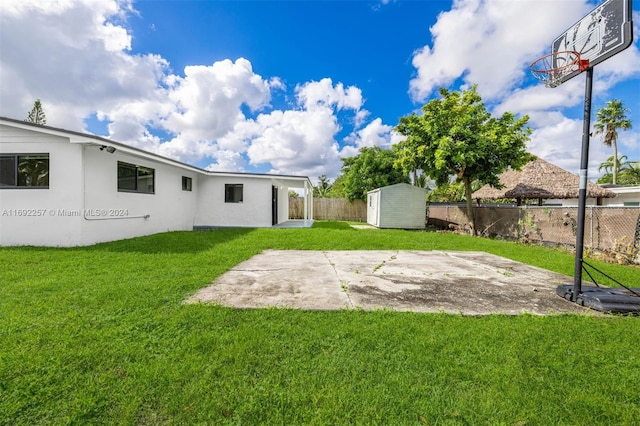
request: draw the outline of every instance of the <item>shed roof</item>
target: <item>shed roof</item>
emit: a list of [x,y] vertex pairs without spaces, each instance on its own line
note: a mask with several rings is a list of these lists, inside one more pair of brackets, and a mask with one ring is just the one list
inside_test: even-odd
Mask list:
[[398,183],[382,187],[381,187],[368,191],[368,194],[371,193],[383,191],[391,191],[399,189],[402,190],[407,190],[420,191],[426,193],[428,189],[416,186],[406,183]]
[[[499,199],[503,198],[528,199],[577,199],[579,192],[579,176],[571,173],[540,158],[536,158],[523,166],[522,171],[508,170],[500,175],[500,182],[504,188],[498,189],[486,185],[473,193],[472,197],[476,199]],[[588,181],[587,188],[587,198],[613,198],[616,194]]]

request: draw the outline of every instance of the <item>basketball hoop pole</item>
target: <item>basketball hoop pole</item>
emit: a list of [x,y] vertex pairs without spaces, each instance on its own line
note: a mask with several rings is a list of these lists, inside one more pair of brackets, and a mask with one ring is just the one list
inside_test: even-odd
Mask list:
[[576,234],[576,246],[573,293],[571,300],[575,302],[578,296],[581,292],[584,243],[584,235],[586,204],[587,195],[589,146],[590,140],[591,105],[593,74],[593,67],[589,66],[586,69],[586,77],[583,128],[579,182],[579,191],[578,216]]

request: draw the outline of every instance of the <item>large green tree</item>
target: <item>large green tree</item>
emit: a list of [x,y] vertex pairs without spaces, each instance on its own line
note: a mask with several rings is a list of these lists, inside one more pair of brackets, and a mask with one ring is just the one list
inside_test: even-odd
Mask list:
[[46,117],[40,99],[37,99],[34,103],[33,109],[29,112],[28,117],[25,121],[36,124],[42,125],[46,125]]
[[330,198],[347,198],[344,190],[345,184],[346,179],[344,174],[339,174],[333,182],[328,192],[327,197]]
[[[452,203],[464,202],[466,198],[464,184],[463,182],[452,182],[442,185],[440,185],[428,192],[427,197],[427,202]],[[472,191],[478,190],[482,186],[479,181],[472,181]]]
[[495,119],[486,109],[475,84],[471,89],[462,91],[450,91],[441,87],[440,92],[441,98],[432,100],[422,107],[422,115],[413,114],[401,118],[395,130],[407,138],[393,147],[398,157],[397,163],[406,173],[418,167],[438,185],[449,184],[452,176],[464,186],[468,217],[472,222],[473,234],[477,234],[472,207],[472,182],[477,181],[482,185],[489,184],[495,187],[500,187],[499,175],[510,167],[518,170],[532,158],[525,149],[531,129],[527,126],[528,116],[517,118],[513,113],[507,112]]
[[394,167],[396,156],[392,150],[384,149],[377,147],[362,147],[357,156],[342,159],[343,163],[342,172],[344,177],[343,186],[343,192],[345,197],[351,201],[358,199],[366,200],[367,192],[377,188],[400,183],[409,183],[408,175],[399,168]]
[[631,128],[631,121],[627,118],[626,113],[628,109],[624,107],[622,101],[614,99],[606,103],[606,106],[599,109],[596,115],[596,121],[594,124],[594,134],[601,134],[605,145],[613,148],[613,160],[612,183],[617,184],[618,164],[618,153],[617,149],[618,129],[627,130]]

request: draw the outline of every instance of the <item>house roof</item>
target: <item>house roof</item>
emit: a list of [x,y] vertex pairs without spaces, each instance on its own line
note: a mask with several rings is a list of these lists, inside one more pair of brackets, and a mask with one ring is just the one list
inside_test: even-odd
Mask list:
[[[516,199],[577,199],[579,191],[579,176],[571,173],[540,158],[536,158],[523,166],[522,171],[508,170],[500,175],[500,182],[503,188],[499,189],[486,185],[473,193],[472,197],[476,199],[499,199],[503,198]],[[587,198],[613,198],[616,194],[588,181],[587,190]]]
[[311,183],[308,176],[282,175],[259,173],[227,172],[212,171],[204,169],[176,160],[100,136],[44,125],[36,124],[20,120],[0,116],[0,123],[14,127],[41,132],[53,135],[69,138],[71,143],[87,144],[107,147],[111,146],[124,152],[175,166],[208,175],[268,178],[279,180],[290,187],[303,187],[306,180],[310,185]]
[[602,187],[616,194],[636,194],[640,195],[640,185],[628,186],[605,184],[607,185],[602,185]]

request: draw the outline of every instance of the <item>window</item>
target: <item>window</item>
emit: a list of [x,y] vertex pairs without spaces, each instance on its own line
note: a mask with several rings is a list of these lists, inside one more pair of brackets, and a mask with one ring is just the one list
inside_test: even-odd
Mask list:
[[118,162],[118,191],[125,192],[154,193],[155,171],[154,169],[122,162]]
[[225,184],[225,203],[239,203],[243,202],[243,184]]
[[623,202],[623,206],[626,207],[638,207],[640,206],[640,202]]
[[0,155],[0,188],[38,188],[45,189],[49,187],[49,153],[44,154],[4,154]]
[[182,190],[187,191],[192,191],[192,178],[184,176],[182,176]]

